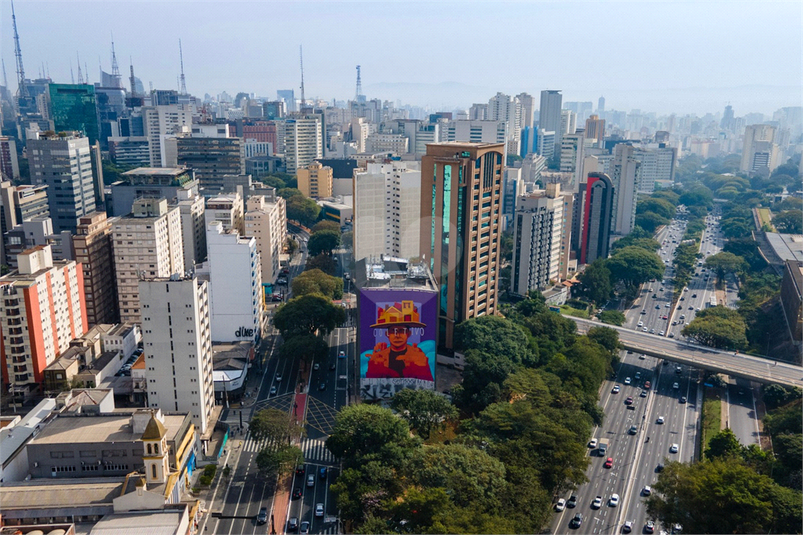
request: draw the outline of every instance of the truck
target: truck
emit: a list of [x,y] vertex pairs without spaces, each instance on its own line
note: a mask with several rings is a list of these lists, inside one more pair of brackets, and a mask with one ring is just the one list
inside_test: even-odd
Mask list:
[[599,440],[599,444],[598,449],[599,456],[604,457],[608,448],[609,443],[609,439],[604,439],[604,438]]

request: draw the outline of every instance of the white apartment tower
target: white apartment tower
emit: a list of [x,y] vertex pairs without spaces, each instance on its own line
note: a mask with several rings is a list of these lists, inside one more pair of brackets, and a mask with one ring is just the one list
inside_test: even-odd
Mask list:
[[585,138],[583,132],[578,133],[564,134],[561,141],[560,164],[559,168],[561,172],[572,173],[572,191],[575,191],[584,176]]
[[165,149],[165,138],[185,132],[189,132],[192,127],[192,111],[189,104],[172,104],[170,105],[162,105],[142,107],[142,118],[144,133],[147,138],[150,158],[150,167],[163,167],[168,164]]
[[213,367],[212,360],[208,283],[193,276],[174,275],[166,278],[162,277],[139,281],[138,291],[142,305],[142,328],[147,384],[148,406],[164,411],[189,412],[200,436],[204,434],[210,424],[214,403]]
[[205,205],[204,198],[193,189],[178,189],[177,194],[177,204],[180,214],[182,233],[184,265],[186,269],[190,269],[196,264],[203,262],[206,258]]
[[671,188],[674,181],[674,174],[677,161],[677,148],[665,146],[653,148],[643,147],[636,147],[634,153],[634,158],[640,162],[640,167],[641,177],[639,187],[639,193],[650,194],[654,192],[657,186],[661,188]]
[[611,180],[613,187],[613,201],[611,222],[610,226],[611,234],[625,236],[631,232],[635,224],[636,208],[641,178],[641,165],[635,155],[635,148],[629,144],[619,144],[614,147],[614,158],[611,165]]
[[284,121],[284,145],[287,173],[294,174],[298,168],[307,166],[315,160],[323,158],[322,145],[322,126],[319,118],[297,118]]
[[386,254],[407,259],[419,255],[420,226],[421,176],[420,164],[416,162],[393,162],[388,164],[369,163],[365,171],[355,172],[354,185],[354,250],[355,260]]
[[169,277],[175,274],[182,274],[185,270],[180,212],[177,206],[169,207],[165,199],[144,198],[134,201],[132,214],[118,218],[112,225],[115,273],[121,322],[140,323],[141,314],[139,290],[139,280]]
[[769,174],[779,165],[780,155],[779,147],[776,143],[776,128],[770,125],[762,124],[746,126],[744,134],[742,156],[739,170],[751,174]]
[[[543,90],[540,95],[539,122],[539,129],[549,132],[554,132],[555,137],[554,141],[555,153],[559,153],[562,133],[561,126],[562,95],[560,90]],[[548,157],[545,152],[541,152],[541,155]]]
[[287,220],[285,199],[277,196],[275,201],[269,201],[265,196],[257,195],[247,198],[247,210],[245,214],[245,228],[247,236],[253,236],[256,240],[257,246],[260,256],[263,283],[271,283],[278,277],[280,269],[279,258],[287,238]]
[[560,184],[547,184],[547,189],[535,192],[531,195],[518,197],[514,221],[514,249],[513,253],[511,290],[513,294],[525,296],[530,290],[539,290],[548,286],[551,281],[559,281],[561,269],[561,252],[563,243],[564,199],[560,192]]
[[205,227],[208,228],[209,223],[213,221],[220,221],[223,225],[223,230],[228,232],[233,229],[240,233],[241,235],[245,235],[244,217],[244,208],[243,197],[239,188],[237,192],[221,194],[207,199],[204,215],[205,219]]

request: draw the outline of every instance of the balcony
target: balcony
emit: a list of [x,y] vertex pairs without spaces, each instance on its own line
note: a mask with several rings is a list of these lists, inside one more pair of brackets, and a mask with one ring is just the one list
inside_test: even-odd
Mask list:
[[20,311],[19,307],[14,307],[16,308],[10,308],[6,310],[6,316],[9,317],[13,317],[20,316]]
[[23,345],[25,341],[24,337],[19,336],[15,336],[17,337],[10,337],[8,342],[12,345]]

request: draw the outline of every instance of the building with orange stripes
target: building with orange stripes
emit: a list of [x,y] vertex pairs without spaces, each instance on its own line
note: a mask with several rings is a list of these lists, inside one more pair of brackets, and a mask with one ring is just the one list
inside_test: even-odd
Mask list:
[[0,361],[2,365],[2,378],[4,385],[10,385],[12,393],[21,395],[36,388],[36,384],[43,382],[43,370],[68,348],[72,340],[85,334],[88,329],[86,311],[83,274],[79,264],[74,261],[53,261],[51,245],[41,245],[18,254],[18,269],[0,278]]

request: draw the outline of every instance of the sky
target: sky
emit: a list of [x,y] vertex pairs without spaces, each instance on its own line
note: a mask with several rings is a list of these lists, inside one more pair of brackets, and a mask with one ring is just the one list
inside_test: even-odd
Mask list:
[[[71,66],[77,77],[77,55],[88,66],[91,82],[99,81],[98,67],[111,72],[111,37],[113,33],[118,62],[127,86],[130,57],[137,77],[159,89],[176,89],[179,70],[178,39],[182,41],[187,90],[194,95],[246,92],[275,99],[277,89],[294,89],[300,97],[299,46],[303,46],[305,97],[344,100],[355,97],[356,65],[361,65],[363,92],[366,96],[441,109],[468,108],[473,102],[485,102],[498,91],[513,95],[524,92],[537,96],[542,89],[562,89],[564,101],[593,101],[604,95],[607,109],[650,111],[660,113],[718,113],[730,102],[737,117],[752,112],[769,114],[783,106],[803,106],[803,1],[762,0],[746,2],[727,0],[588,2],[564,1],[492,2],[481,0],[454,2],[407,2],[392,0],[360,2],[275,1],[231,2],[205,0],[157,1],[60,1],[16,0],[15,7],[26,76],[37,77],[44,67],[54,81],[69,83]],[[0,46],[10,87],[16,88],[10,2],[0,4]]]

